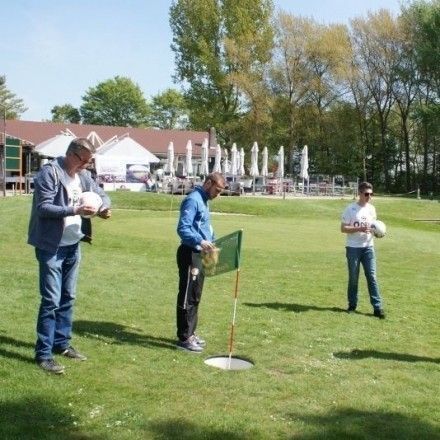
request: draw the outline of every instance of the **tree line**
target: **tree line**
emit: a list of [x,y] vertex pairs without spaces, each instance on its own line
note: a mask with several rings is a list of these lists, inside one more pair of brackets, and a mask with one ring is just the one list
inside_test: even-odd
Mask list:
[[291,171],[303,146],[308,144],[310,173],[352,176],[371,181],[386,192],[411,192],[419,186],[422,192],[438,192],[440,183],[440,152],[438,147],[440,130],[439,88],[440,82],[440,0],[417,0],[402,7],[397,17],[385,9],[352,19],[348,25],[338,23],[324,24],[283,11],[275,11],[271,0],[174,0],[170,8],[169,19],[173,37],[171,46],[175,59],[175,82],[181,90],[168,89],[146,101],[139,87],[128,78],[118,76],[88,89],[79,110],[68,104],[52,108],[53,120],[95,124],[205,130],[215,126],[220,144],[227,147],[235,142],[249,152],[254,140],[274,154],[282,144],[286,152],[286,172]]
[[288,152],[288,166],[306,143],[309,148],[311,172],[355,176],[372,181],[387,192],[409,192],[417,187],[426,192],[439,190],[440,165],[439,137],[440,21],[440,1],[416,1],[403,7],[397,17],[385,10],[352,19],[349,26],[341,24],[321,24],[310,18],[301,17],[282,11],[275,14],[271,0],[176,0],[171,7],[170,16],[176,65],[176,78],[187,85],[183,92],[190,109],[190,123],[200,129],[208,124],[216,127],[222,141],[228,144],[234,141],[250,149],[253,140],[275,152],[282,144]]

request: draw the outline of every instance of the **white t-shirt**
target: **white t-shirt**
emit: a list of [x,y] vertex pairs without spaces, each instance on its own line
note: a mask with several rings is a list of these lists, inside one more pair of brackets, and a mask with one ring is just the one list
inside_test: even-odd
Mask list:
[[[81,231],[81,224],[82,220],[80,215],[66,216],[64,222],[64,229],[62,238],[59,246],[68,246],[79,242],[84,235]],[[68,203],[69,206],[79,206],[82,192],[79,176],[76,173],[74,177],[71,177],[65,172],[65,178],[67,183]]]
[[[374,206],[368,203],[364,206],[360,206],[356,201],[347,206],[342,215],[342,223],[352,226],[369,226],[376,218],[376,211]],[[357,248],[374,246],[373,233],[357,232],[346,234],[346,247],[353,247]]]

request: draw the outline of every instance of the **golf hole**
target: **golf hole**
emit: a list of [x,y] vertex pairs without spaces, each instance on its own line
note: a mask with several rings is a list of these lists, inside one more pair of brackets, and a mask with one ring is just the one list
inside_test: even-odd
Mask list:
[[225,370],[244,370],[249,369],[253,367],[253,363],[247,360],[235,357],[223,356],[216,356],[208,358],[203,362],[207,365]]

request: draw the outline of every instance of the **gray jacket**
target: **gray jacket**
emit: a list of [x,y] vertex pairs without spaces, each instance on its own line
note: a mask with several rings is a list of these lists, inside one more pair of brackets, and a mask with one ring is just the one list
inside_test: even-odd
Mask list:
[[[74,207],[68,205],[68,195],[66,187],[65,174],[63,170],[64,157],[59,157],[48,164],[44,165],[34,178],[34,193],[28,233],[28,244],[40,249],[55,253],[58,248],[63,234],[65,217],[74,215]],[[111,204],[110,199],[91,177],[90,172],[83,170],[78,174],[81,182],[82,191],[93,191],[100,195],[103,201],[102,209],[109,208]],[[82,218],[82,232],[85,234],[82,240],[91,242],[91,223],[90,219]]]

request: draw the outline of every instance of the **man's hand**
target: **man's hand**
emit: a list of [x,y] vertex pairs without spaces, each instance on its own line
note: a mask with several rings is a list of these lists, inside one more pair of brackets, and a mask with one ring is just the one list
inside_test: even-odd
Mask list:
[[205,252],[209,252],[215,249],[216,248],[214,243],[204,240],[202,240],[200,244],[201,250]]
[[110,208],[106,208],[106,209],[101,210],[98,214],[99,217],[105,219],[106,219],[110,218],[112,213]]
[[88,217],[93,216],[96,214],[96,210],[93,206],[85,205],[81,205],[75,208],[75,214],[78,215],[85,217]]

